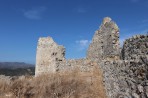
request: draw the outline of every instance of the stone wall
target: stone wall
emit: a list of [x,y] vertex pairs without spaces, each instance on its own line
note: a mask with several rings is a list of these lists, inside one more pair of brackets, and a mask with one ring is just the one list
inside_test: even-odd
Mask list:
[[108,98],[147,98],[148,96],[148,68],[146,64],[142,61],[134,61],[124,60],[112,61],[104,60],[100,65],[100,66],[103,71],[104,83]]
[[123,59],[128,60],[137,60],[141,58],[141,57],[146,58],[148,59],[148,35],[137,35],[133,36],[133,37],[126,40],[125,40],[122,51]]
[[59,71],[69,70],[73,70],[77,68],[78,68],[84,72],[90,72],[90,69],[91,71],[93,67],[92,67],[94,63],[91,60],[87,59],[74,59],[66,60],[65,57],[65,48],[62,46],[61,46],[54,42],[54,40],[50,37],[44,37],[43,39],[43,37],[38,40],[37,52],[36,59],[36,66],[35,75],[37,76],[41,74],[51,73]]
[[108,98],[132,98],[130,97],[126,97],[131,95],[129,93],[129,88],[125,80],[125,76],[126,78],[124,70],[128,69],[127,68],[127,65],[130,63],[127,61],[118,60],[114,61],[104,60],[99,64],[100,67],[103,71],[104,83],[106,91],[106,96],[107,94]]
[[102,59],[110,58],[108,59],[112,58],[119,59],[119,29],[117,25],[110,19],[112,18],[107,17],[105,18],[104,18],[103,22],[100,27],[100,29],[96,31],[93,37],[92,42],[89,47],[87,53],[87,58],[92,60],[99,61],[104,60]]
[[[92,42],[89,47],[87,53],[87,58],[66,60],[65,57],[65,48],[55,43],[51,37],[44,38],[40,38],[38,42],[36,61],[36,68],[35,75],[37,76],[43,73],[49,73],[53,72],[70,70],[71,71],[75,70],[78,68],[82,72],[86,74],[91,74],[96,65],[103,73],[103,80],[106,92],[106,95],[110,98],[148,98],[148,35],[137,35],[130,38],[125,41],[122,49],[119,48],[119,29],[115,22],[112,21],[110,17],[105,17],[101,25],[99,30],[96,31],[93,37]],[[119,51],[122,50],[122,52]]]
[[104,82],[108,98],[148,98],[148,50],[147,46],[148,40],[148,36],[146,35],[137,35],[133,37],[128,39],[124,42],[124,45],[122,51],[123,59],[126,59],[124,60],[104,60],[100,63],[99,64],[101,68],[103,71],[104,78]]
[[54,42],[52,38],[50,37],[43,37],[39,39],[38,42],[37,50],[36,61],[36,65],[35,74],[36,76],[40,74],[45,73],[56,72],[56,67],[58,62],[62,62],[65,58],[65,48],[62,46],[61,46]]
[[103,52],[102,45],[103,47],[102,41],[102,37],[100,33],[102,33],[97,30],[95,33],[91,43],[89,46],[87,53],[87,58],[93,60],[97,61],[101,61],[103,57]]
[[92,71],[94,67],[97,63],[94,62],[88,59],[69,59],[71,60],[66,60],[62,62],[60,62],[58,68],[57,66],[57,71],[59,71],[63,70],[61,71],[66,70],[73,70],[78,69],[82,71],[83,72],[91,72]]

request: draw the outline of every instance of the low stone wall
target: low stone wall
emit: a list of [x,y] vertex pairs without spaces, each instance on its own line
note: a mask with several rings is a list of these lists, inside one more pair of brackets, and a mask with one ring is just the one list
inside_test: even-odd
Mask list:
[[78,69],[82,71],[83,72],[91,72],[92,69],[93,71],[93,66],[94,66],[98,63],[95,63],[92,61],[88,59],[69,59],[71,60],[66,60],[62,62],[60,62],[56,65],[59,65],[56,67],[57,71],[69,70],[73,70]]

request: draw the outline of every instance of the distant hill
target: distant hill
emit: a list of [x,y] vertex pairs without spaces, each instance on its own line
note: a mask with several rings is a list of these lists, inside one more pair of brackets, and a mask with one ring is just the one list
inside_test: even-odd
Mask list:
[[28,68],[22,68],[12,69],[4,68],[0,69],[0,75],[11,76],[16,76],[29,75],[35,75],[35,67],[30,67]]
[[0,69],[5,68],[12,69],[23,68],[34,67],[36,65],[24,63],[25,62],[0,62]]
[[35,73],[35,66],[33,64],[29,64],[22,62],[0,62],[0,75],[13,76],[29,75],[34,75]]

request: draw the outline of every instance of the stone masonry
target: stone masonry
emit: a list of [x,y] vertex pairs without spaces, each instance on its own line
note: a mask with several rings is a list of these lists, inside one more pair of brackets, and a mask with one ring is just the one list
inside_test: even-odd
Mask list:
[[145,56],[148,56],[148,49],[147,51],[148,47],[148,36],[140,35],[136,35],[131,38],[127,39],[124,43],[122,53],[123,57],[122,55],[123,59],[128,60],[137,60],[141,58],[141,57],[146,58],[148,58],[148,57]]
[[119,29],[117,25],[110,19],[112,18],[107,17],[105,18],[104,18],[103,22],[100,27],[100,29],[96,31],[94,36],[92,40],[92,42],[89,47],[87,53],[87,58],[92,59],[90,60],[102,61],[104,59],[108,59],[106,58],[111,59],[119,59],[119,47],[120,49],[119,40]]
[[56,44],[58,43],[55,43],[51,37],[47,37],[43,38],[40,38],[38,42],[37,50],[36,61],[36,68],[35,75],[37,76],[39,74],[52,72],[56,72],[56,68],[57,64],[58,63],[64,60],[65,59],[64,55],[65,57],[65,48],[62,46]]
[[86,58],[78,59],[74,59],[66,60],[65,57],[65,48],[55,43],[51,37],[40,38],[38,42],[36,60],[36,68],[35,75],[37,76],[43,74],[50,73],[54,73],[58,71],[71,70],[71,71],[77,68],[78,68],[83,72],[91,73],[92,72],[95,65],[101,69],[103,73],[103,80],[106,92],[106,96],[109,98],[148,98],[148,35],[136,35],[126,40],[125,41],[123,45],[122,51],[120,53],[119,33],[119,29],[116,23],[112,21],[112,19],[108,17],[105,17],[99,29],[95,33],[92,39],[92,41],[88,49]]

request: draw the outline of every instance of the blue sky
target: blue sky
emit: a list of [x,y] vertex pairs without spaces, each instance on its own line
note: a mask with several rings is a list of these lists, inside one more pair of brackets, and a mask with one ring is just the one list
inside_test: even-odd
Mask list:
[[111,17],[118,25],[120,29],[120,37],[121,43],[125,39],[133,35],[138,34],[146,34],[146,31],[148,31],[148,0],[0,0],[0,57],[0,61],[15,61],[20,62],[35,63],[36,53],[37,42],[39,37],[43,37],[50,36],[59,44],[66,46],[66,58],[80,58],[85,57],[87,48],[91,40],[94,33],[99,27],[101,23],[103,18],[107,16]]

